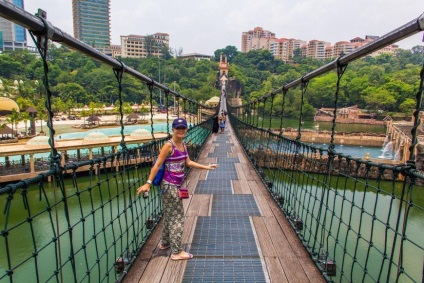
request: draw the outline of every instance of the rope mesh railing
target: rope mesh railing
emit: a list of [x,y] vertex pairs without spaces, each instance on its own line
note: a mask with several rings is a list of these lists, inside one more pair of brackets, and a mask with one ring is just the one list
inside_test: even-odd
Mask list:
[[[412,177],[424,181],[424,177],[407,166],[397,166],[378,164],[337,153],[333,153],[333,160],[329,168],[330,153],[326,150],[287,139],[280,135],[270,133],[268,152],[259,147],[253,131],[264,131],[233,118],[231,121],[239,139],[247,150],[247,154],[275,200],[283,210],[306,247],[324,273],[331,280],[338,282],[346,281],[353,282],[363,281],[367,282],[398,281],[421,282],[424,247],[423,235],[413,229],[413,226],[422,224],[424,209],[422,185],[415,185],[407,180]],[[401,176],[407,177],[402,180]]]
[[[183,112],[190,125],[186,140],[187,146],[191,160],[196,160],[203,145],[211,132],[212,126],[211,116],[203,113],[201,109],[215,109],[200,104],[179,94],[126,66],[120,61],[101,55],[94,49],[71,37],[61,33],[44,18],[45,13],[39,13],[41,17],[35,17],[7,3],[0,2],[0,17],[6,14],[9,19],[28,28],[39,50],[44,67],[44,86],[46,90],[46,109],[49,115],[48,119],[50,155],[50,165],[36,177],[23,180],[0,187],[0,202],[3,208],[0,225],[0,282],[118,282],[122,280],[162,216],[162,208],[158,191],[151,189],[149,199],[136,196],[136,189],[146,182],[151,167],[160,149],[170,136],[170,119],[168,110],[166,114],[166,134],[160,133],[155,125],[159,123],[150,119],[150,137],[135,142],[127,137],[124,131],[123,99],[121,93],[125,90],[122,83],[127,75],[131,75],[145,84],[150,93],[150,113],[153,114],[153,105],[158,98],[154,94],[154,90],[164,90],[166,110],[171,100],[175,101],[177,117]],[[48,40],[59,40],[63,43],[109,66],[116,76],[118,93],[120,130],[121,139],[118,143],[98,145],[102,148],[95,154],[92,145],[89,149],[89,155],[82,158],[79,150],[73,162],[64,162],[65,155],[68,161],[70,156],[55,145],[55,132],[49,81]],[[179,104],[179,100],[184,102],[181,110]],[[106,147],[112,148],[108,154]]]
[[[337,60],[275,90],[271,93],[240,106],[229,106],[230,119],[235,133],[251,162],[276,202],[284,213],[318,267],[329,282],[423,282],[424,236],[422,227],[424,216],[424,180],[423,169],[416,168],[416,159],[424,158],[422,152],[418,155],[418,127],[420,123],[419,112],[422,111],[424,64],[421,70],[415,108],[409,159],[406,163],[379,163],[349,156],[335,150],[335,131],[339,102],[340,84],[348,64],[381,47],[378,43],[347,55],[341,55]],[[303,102],[308,84],[313,83],[313,79],[334,69],[338,72],[334,95],[334,108],[330,141],[327,149],[302,142]],[[301,87],[297,135],[292,139],[285,137],[283,127],[287,93],[297,86]],[[267,114],[263,110],[269,97],[273,100],[277,93],[282,93],[282,107],[279,128],[273,130],[262,122],[268,120],[271,126],[273,110],[272,105]],[[423,15],[416,21],[420,23],[416,30],[423,30]],[[402,39],[401,35],[394,36],[392,33],[382,37],[386,39],[392,36]]]

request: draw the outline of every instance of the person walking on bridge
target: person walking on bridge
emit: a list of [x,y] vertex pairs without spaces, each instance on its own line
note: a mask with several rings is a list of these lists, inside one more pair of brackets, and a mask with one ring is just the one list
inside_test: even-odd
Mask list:
[[220,129],[221,131],[219,132],[223,133],[226,125],[226,116],[224,112],[224,111],[221,112],[220,121],[221,119],[220,124]]
[[186,145],[183,140],[187,132],[187,121],[183,118],[178,118],[173,121],[172,128],[173,136],[162,148],[158,157],[157,161],[151,169],[148,180],[145,184],[137,189],[137,196],[149,191],[153,180],[162,164],[165,162],[165,171],[163,179],[160,186],[164,215],[162,234],[161,240],[158,246],[159,249],[164,250],[171,248],[171,260],[184,260],[193,258],[193,254],[183,251],[181,243],[182,239],[184,220],[184,210],[182,200],[179,196],[178,189],[183,183],[185,176],[185,166],[199,169],[212,170],[218,168],[218,164],[203,165],[193,161],[189,157]]

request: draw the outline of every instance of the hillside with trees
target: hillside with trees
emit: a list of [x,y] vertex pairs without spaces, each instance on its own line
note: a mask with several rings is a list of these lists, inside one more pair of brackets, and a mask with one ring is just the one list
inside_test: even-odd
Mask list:
[[[213,96],[219,96],[220,91],[216,88],[219,54],[225,54],[230,64],[230,77],[235,77],[242,85],[242,98],[244,102],[257,98],[296,79],[327,63],[309,58],[293,58],[293,64],[287,64],[274,58],[270,51],[264,50],[241,53],[233,45],[215,51],[214,60],[182,60],[175,58],[168,53],[162,58],[155,57],[145,58],[122,58],[123,63],[188,97],[198,101],[205,101]],[[383,55],[361,59],[349,65],[343,77],[339,99],[339,107],[356,105],[371,112],[381,110],[385,113],[410,113],[415,105],[415,95],[418,90],[420,79],[419,75],[422,68],[424,52],[424,46],[417,46],[410,50],[399,50],[395,55]],[[116,104],[118,93],[117,81],[111,68],[66,47],[52,44],[48,52],[49,70],[49,82],[52,90],[54,111],[66,112],[71,108],[84,106],[97,107],[104,105]],[[27,51],[4,52],[0,57],[0,77],[3,86],[0,90],[0,95],[12,97],[23,110],[32,105],[43,115],[45,97],[42,83],[44,72],[41,58]],[[334,107],[334,94],[337,75],[335,71],[310,81],[304,98],[303,115],[304,119],[312,119],[316,108],[327,107]],[[126,107],[136,103],[141,104],[149,101],[149,90],[143,83],[125,74],[123,80],[123,97]],[[294,89],[287,93],[284,114],[289,117],[298,117],[301,89]],[[282,114],[282,94],[275,96],[273,111],[276,115]],[[159,95],[155,95],[157,104],[163,103]]]

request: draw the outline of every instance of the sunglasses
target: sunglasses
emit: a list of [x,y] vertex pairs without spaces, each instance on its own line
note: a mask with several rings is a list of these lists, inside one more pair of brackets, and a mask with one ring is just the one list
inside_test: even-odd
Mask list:
[[184,127],[177,127],[174,129],[181,130],[185,130],[188,128]]

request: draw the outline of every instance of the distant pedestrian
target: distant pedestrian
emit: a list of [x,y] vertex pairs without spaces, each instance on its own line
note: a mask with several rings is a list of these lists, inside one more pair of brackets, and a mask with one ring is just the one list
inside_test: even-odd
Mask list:
[[225,129],[226,123],[226,116],[224,112],[225,111],[221,111],[221,115],[220,118],[221,122],[220,123],[220,127],[221,133],[223,133]]
[[219,119],[218,115],[215,115],[213,119],[213,125],[212,132],[214,133],[218,133],[219,129]]
[[225,128],[225,120],[221,118],[220,120],[221,120],[220,124],[219,128],[220,126],[220,133],[223,133]]

